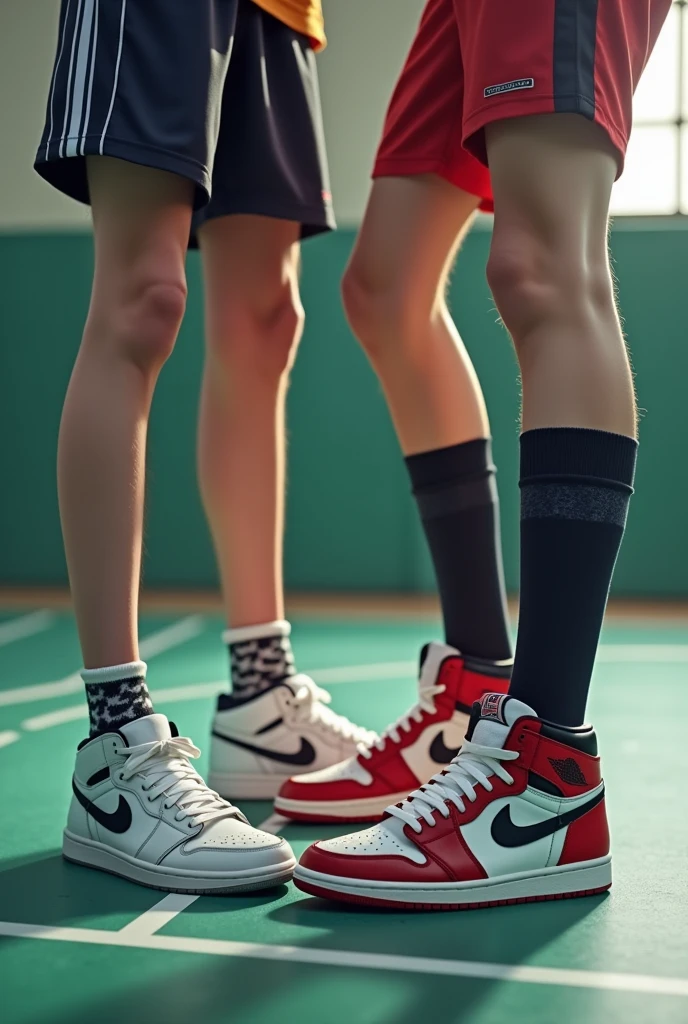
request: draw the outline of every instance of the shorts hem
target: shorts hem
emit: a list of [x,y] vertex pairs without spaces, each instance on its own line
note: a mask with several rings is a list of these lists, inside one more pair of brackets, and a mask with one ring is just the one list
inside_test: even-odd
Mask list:
[[372,175],[373,179],[384,177],[405,177],[423,174],[433,173],[445,180],[450,184],[479,199],[479,209],[485,212],[493,212],[493,198],[466,176],[453,170],[444,158],[390,157],[377,160],[374,166]]
[[301,226],[301,240],[336,229],[336,223],[333,215],[323,206],[284,205],[247,199],[243,200],[236,199],[202,212],[195,226],[190,248],[194,248],[198,245],[195,236],[197,230],[206,222],[226,216],[248,215],[268,217],[273,219],[293,221]]
[[557,113],[577,113],[598,124],[607,134],[618,154],[619,162],[618,177],[623,169],[628,139],[626,133],[599,111],[589,97],[581,94],[558,96],[553,95],[533,97],[514,96],[504,99],[497,103],[484,104],[470,114],[464,121],[462,142],[464,147],[487,167],[487,160],[484,139],[476,140],[476,135],[489,124],[496,121],[534,114]]
[[50,149],[71,142],[78,142],[80,153],[72,155],[41,157],[41,150],[45,149],[44,143],[39,149],[34,165],[37,172],[48,182],[75,200],[90,204],[84,157],[102,155],[123,160],[132,163],[174,173],[193,182],[197,189],[194,206],[197,210],[208,203],[211,192],[211,178],[207,168],[197,161],[154,146],[108,137],[103,141],[98,134],[74,139],[66,138],[51,140]]

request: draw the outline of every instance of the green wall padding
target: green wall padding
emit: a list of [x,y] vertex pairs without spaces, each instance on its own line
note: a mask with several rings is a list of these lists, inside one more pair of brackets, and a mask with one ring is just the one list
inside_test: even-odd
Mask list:
[[[343,231],[304,245],[302,284],[308,319],[289,398],[290,461],[285,576],[290,590],[432,590],[432,574],[395,439],[378,383],[346,327],[339,300],[338,285],[353,239],[353,232]],[[0,584],[60,584],[66,580],[55,491],[55,453],[60,410],[87,307],[92,263],[91,238],[81,235],[0,235],[0,279],[3,283],[0,310]],[[643,418],[637,488],[613,588],[618,595],[688,596],[688,475],[685,471],[686,407],[685,390],[688,368],[684,308],[688,229],[668,230],[648,223],[614,230],[612,245],[626,332],[631,345]],[[198,256],[189,256],[190,297],[188,311],[175,354],[163,371],[155,399],[149,442],[148,510],[145,577],[150,586],[209,586],[216,582],[211,548],[197,494],[194,469],[195,423],[202,352],[202,304]],[[478,229],[467,238],[451,286],[451,305],[484,385],[490,413],[499,478],[507,584],[512,591],[518,586],[518,389],[516,365],[507,336],[499,324],[483,275],[490,234]],[[249,482],[237,480],[237,500]]]

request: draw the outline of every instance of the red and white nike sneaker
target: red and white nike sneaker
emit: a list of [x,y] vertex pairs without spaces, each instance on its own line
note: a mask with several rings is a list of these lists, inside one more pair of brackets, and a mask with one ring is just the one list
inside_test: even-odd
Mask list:
[[410,790],[429,780],[439,767],[446,765],[456,756],[465,736],[472,704],[486,692],[508,688],[512,661],[498,663],[465,658],[455,648],[433,641],[422,650],[418,703],[375,741],[359,745],[357,754],[331,767],[290,778],[281,788],[275,802],[275,809],[284,816],[303,821],[379,821],[389,804],[404,800]]
[[463,909],[596,894],[611,886],[611,862],[604,794],[595,733],[591,727],[567,728],[539,720],[531,708],[514,698],[497,693],[485,695],[472,714],[467,740],[450,766],[400,804],[388,807],[385,820],[359,833],[318,842],[307,849],[295,871],[294,884],[307,893],[336,900],[407,909]]

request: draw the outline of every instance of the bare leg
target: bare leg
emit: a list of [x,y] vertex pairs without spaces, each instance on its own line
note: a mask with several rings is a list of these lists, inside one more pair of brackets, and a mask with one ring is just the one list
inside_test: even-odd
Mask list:
[[470,223],[478,200],[432,174],[418,177],[377,179],[374,184],[361,231],[343,285],[345,306],[351,324],[381,380],[403,451],[405,455],[444,447],[489,435],[489,425],[481,390],[469,358],[447,308],[445,297],[446,281],[461,240]]
[[601,128],[576,115],[548,115],[497,122],[486,129],[495,200],[495,227],[487,274],[499,309],[516,345],[523,379],[523,427],[582,426],[635,436],[635,407],[631,372],[615,305],[607,243],[607,225],[610,195],[616,169],[615,154]]
[[184,262],[191,212],[192,184],[176,176],[105,157],[89,158],[89,180],[93,209],[96,266],[91,303],[83,338],[66,397],[59,438],[58,479],[61,516],[70,580],[86,668],[121,664],[138,660],[137,606],[141,556],[146,434],[151,399],[158,372],[172,349],[184,311],[186,292]]
[[477,199],[431,174],[407,178],[381,178],[374,183],[366,215],[343,285],[344,302],[352,326],[381,381],[404,455],[433,559],[441,599],[447,644],[467,654],[493,661],[509,660],[511,653],[501,559],[498,508],[490,450],[489,423],[481,390],[469,357],[449,313],[445,297],[447,279],[457,251],[477,205]]
[[201,237],[206,287],[206,355],[198,438],[198,468],[201,491],[213,538],[221,577],[228,624],[237,627],[270,622],[284,618],[282,569],[285,457],[285,401],[289,374],[303,326],[303,312],[298,291],[299,227],[296,223],[257,216],[233,216],[211,220],[202,227]]
[[495,199],[495,222],[488,274],[497,305],[513,339],[523,375],[523,433],[521,440],[521,605],[517,648],[511,691],[545,718],[571,726],[583,722],[589,685],[610,583],[625,524],[636,457],[636,416],[630,368],[616,310],[607,251],[607,216],[616,166],[615,154],[601,128],[579,116],[558,114],[514,119],[489,126],[486,134]]

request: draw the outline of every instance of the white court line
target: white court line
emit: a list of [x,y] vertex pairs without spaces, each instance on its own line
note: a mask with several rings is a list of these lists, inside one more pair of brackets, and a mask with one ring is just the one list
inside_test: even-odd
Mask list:
[[415,661],[404,661],[324,668],[311,670],[306,673],[313,678],[315,682],[331,684],[352,682],[402,678],[409,673],[416,674],[419,662]]
[[0,732],[0,748],[7,746],[21,738],[18,732],[11,730]]
[[[688,663],[688,642],[672,644],[610,644],[604,643],[599,646],[596,661],[606,663],[624,663],[628,662],[649,663]],[[400,679],[410,673],[415,676],[417,670],[417,661],[390,662],[323,668],[306,671],[317,683],[332,684],[364,681]]]
[[177,702],[193,700],[199,698],[214,696],[221,692],[226,691],[228,687],[227,679],[220,681],[181,687],[163,688],[155,688],[150,692],[156,702],[166,701],[171,702]]
[[[186,702],[210,696],[214,696],[227,689],[227,681],[219,681],[214,683],[203,683],[191,686],[157,689],[152,689],[151,694],[156,704],[162,702]],[[83,703],[25,719],[20,726],[27,731],[39,731],[72,721],[87,717],[87,706]]]
[[[185,702],[215,695],[227,689],[227,681],[213,683],[206,683],[193,686],[151,690],[151,696],[156,704],[163,702]],[[32,732],[51,728],[72,721],[88,717],[87,705],[83,703],[25,719],[21,724],[22,729]]]
[[31,685],[0,691],[0,706],[14,705],[39,701],[72,694],[81,690],[83,684],[79,671],[57,681]]
[[118,935],[123,935],[129,939],[142,939],[155,933],[198,899],[199,895],[169,893],[154,906],[118,931]]
[[[314,670],[308,672],[316,682],[339,683],[369,680],[399,679],[409,672],[416,672],[416,662],[393,662]],[[226,680],[168,688],[151,689],[151,695],[155,703],[185,702],[213,696],[227,689],[228,684]],[[87,709],[84,703],[29,718],[22,722],[22,728],[28,731],[39,731],[69,722],[87,717]],[[27,690],[37,690],[41,687],[54,687],[59,684],[42,684],[36,687],[29,687],[5,693],[13,695],[22,694]],[[25,700],[3,700],[4,695],[0,692],[0,703],[21,703]],[[80,691],[82,686],[81,677],[77,675],[78,685],[66,692]],[[31,700],[45,699],[40,696],[30,697]]]
[[[331,685],[349,682],[395,680],[403,678],[406,674],[415,672],[416,663],[409,661],[335,667],[309,670],[314,681]],[[660,645],[645,644],[627,645],[601,645],[596,660],[606,663],[688,663],[688,644]],[[59,695],[56,691],[59,686],[62,693],[79,692],[82,685],[80,676],[76,674],[60,682],[25,687],[0,693],[0,705],[31,702]],[[227,688],[226,680],[153,690],[152,695],[157,702],[180,702],[191,701],[215,695]],[[86,717],[86,708],[80,704],[27,719],[21,724],[27,731],[37,731]],[[161,632],[165,634],[191,620],[183,621]],[[191,637],[186,635],[174,642],[180,643]],[[159,651],[147,651],[146,656],[150,657]],[[149,641],[157,640],[162,634],[155,634]],[[195,626],[191,631],[192,636],[198,635]],[[144,641],[140,647],[144,655]],[[162,649],[172,646],[168,642]]]
[[[202,632],[204,624],[203,616],[198,615],[187,617],[144,638],[139,645],[141,659],[151,658],[196,637]],[[58,681],[20,687],[0,692],[0,706],[6,706],[39,701],[82,691],[83,684],[80,673],[76,672]]]
[[0,646],[34,635],[51,627],[56,619],[55,613],[49,610],[40,610],[8,621],[0,624]]
[[[409,672],[416,672],[416,662],[393,662],[325,669],[318,669],[307,672],[316,682],[341,683],[365,680],[392,680],[399,679]],[[217,695],[227,689],[229,683],[225,680],[215,682],[203,683],[167,688],[151,689],[151,696],[156,704],[163,703],[186,702]],[[22,723],[22,728],[30,732],[42,730],[87,717],[87,707],[81,703],[25,719]],[[80,691],[82,686],[81,677],[77,675],[79,685],[66,692]],[[0,703],[22,703],[22,700],[4,701],[0,692]],[[10,694],[23,693],[21,689],[17,691],[6,691]],[[55,686],[58,684],[40,684],[40,686]],[[39,687],[26,687],[25,689],[39,689]],[[43,699],[34,696],[31,700]]]
[[280,830],[285,824],[289,823],[289,819],[276,812],[268,817],[264,822],[257,826],[260,830],[267,832],[273,835],[278,835]]
[[688,643],[681,644],[603,644],[599,647],[596,660],[600,662],[609,663],[637,662],[644,663],[688,663]]
[[200,635],[204,627],[204,617],[200,615],[193,615],[184,618],[173,624],[143,639],[139,644],[140,655],[142,659],[152,658],[172,648],[188,641]]
[[688,980],[679,978],[484,962],[370,953],[305,947],[174,936],[146,935],[137,936],[136,932],[98,930],[0,922],[0,936],[38,939],[118,947],[149,949],[329,966],[496,980],[500,981],[649,994],[688,997]]
[[29,718],[21,722],[21,729],[31,732],[38,731],[76,720],[88,718],[88,707],[84,701],[78,705],[74,705],[60,710]]

